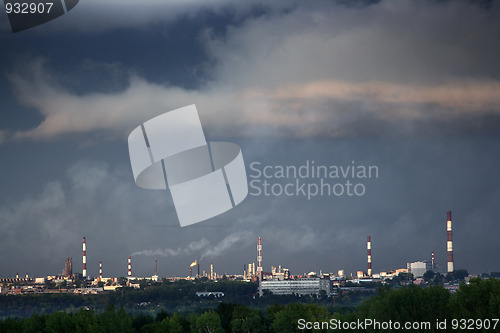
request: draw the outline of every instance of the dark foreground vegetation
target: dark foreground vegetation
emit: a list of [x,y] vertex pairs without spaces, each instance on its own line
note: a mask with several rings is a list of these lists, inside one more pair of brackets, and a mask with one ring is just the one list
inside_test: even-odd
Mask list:
[[[89,308],[82,307],[74,312],[56,312],[49,314],[36,315],[22,319],[9,318],[0,322],[0,332],[172,332],[327,332],[340,331],[332,326],[317,326],[317,329],[308,329],[299,325],[301,319],[303,323],[340,323],[363,322],[366,318],[380,322],[418,323],[429,322],[432,326],[426,329],[410,330],[406,329],[390,330],[385,328],[361,327],[339,330],[346,332],[461,332],[500,332],[500,323],[493,329],[494,319],[500,318],[500,280],[492,279],[485,280],[472,279],[468,285],[463,284],[457,292],[452,294],[441,286],[433,286],[425,288],[412,285],[395,289],[380,288],[377,294],[367,299],[354,309],[333,307],[331,297],[328,305],[319,300],[319,304],[297,302],[286,304],[276,304],[263,307],[252,307],[242,304],[219,302],[215,308],[184,313],[170,313],[162,310],[154,314],[142,313],[129,313],[122,307],[118,308],[112,303],[108,304],[101,313]],[[453,319],[475,319],[473,327],[452,327]],[[447,329],[438,329],[435,323],[447,321]],[[489,330],[484,328],[486,320],[490,322]]]
[[[317,296],[299,296],[295,295],[277,296],[265,292],[263,297],[258,296],[258,283],[228,280],[210,281],[199,279],[194,281],[181,280],[174,282],[165,281],[149,285],[145,284],[139,289],[125,287],[112,292],[106,292],[95,295],[81,295],[69,293],[49,294],[0,295],[0,320],[10,317],[18,317],[27,318],[34,315],[47,314],[60,311],[73,313],[82,307],[100,313],[104,311],[108,304],[112,304],[117,308],[124,308],[127,313],[134,314],[142,313],[154,316],[159,312],[178,313],[185,315],[195,312],[202,313],[210,309],[215,309],[221,302],[241,304],[253,308],[263,309],[276,303],[285,304],[298,302],[305,303],[313,303],[333,307],[334,300],[324,294]],[[358,288],[358,290],[345,293],[335,298],[335,309],[329,309],[333,312],[341,308],[353,309],[363,301],[374,294],[377,289],[377,284],[366,284],[365,288]],[[198,297],[195,293],[204,291],[223,292],[224,296],[219,298],[214,296]]]

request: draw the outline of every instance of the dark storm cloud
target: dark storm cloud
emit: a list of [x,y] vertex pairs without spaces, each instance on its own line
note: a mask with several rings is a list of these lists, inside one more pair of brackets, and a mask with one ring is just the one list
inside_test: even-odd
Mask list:
[[[199,31],[199,40],[212,66],[206,67],[202,76],[208,78],[195,88],[186,88],[182,85],[154,83],[135,73],[113,72],[125,83],[119,91],[105,92],[101,89],[79,93],[53,79],[54,71],[39,61],[32,61],[30,76],[15,72],[10,77],[20,103],[36,109],[44,119],[37,128],[11,133],[14,139],[36,139],[51,138],[68,133],[96,132],[117,133],[122,138],[138,120],[137,110],[144,110],[140,116],[146,118],[183,105],[196,103],[207,116],[204,122],[216,132],[251,135],[277,130],[276,135],[314,136],[319,135],[341,136],[403,134],[406,128],[413,128],[412,133],[429,132],[434,128],[428,123],[440,123],[451,132],[496,135],[496,127],[485,124],[484,119],[496,119],[500,111],[500,75],[496,61],[500,56],[500,49],[497,34],[500,30],[496,7],[486,10],[465,2],[443,4],[431,2],[382,2],[376,5],[364,7],[347,7],[333,4],[321,6],[297,6],[287,12],[271,11],[266,15],[250,16],[236,25],[228,26],[223,33],[215,33],[208,27]],[[357,126],[361,123],[370,122],[370,127]],[[9,138],[5,128],[1,136]]]

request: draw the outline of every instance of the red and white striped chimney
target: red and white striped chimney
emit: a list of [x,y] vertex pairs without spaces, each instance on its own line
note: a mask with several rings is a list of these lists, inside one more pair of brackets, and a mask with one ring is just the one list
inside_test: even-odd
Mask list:
[[257,254],[257,261],[258,265],[257,266],[257,274],[259,275],[261,274],[263,270],[262,265],[262,244],[261,237],[258,237]]
[[87,276],[86,261],[86,239],[87,238],[83,237],[83,247],[82,245],[83,253],[83,267],[82,276],[85,278]]
[[131,272],[131,256],[129,256],[128,259],[128,276],[130,279],[132,275]]
[[102,278],[102,261],[100,261],[99,266],[99,274],[101,280]]
[[433,272],[435,270],[434,259],[435,261],[435,256],[434,251],[432,251],[431,258],[431,267]]
[[453,255],[452,236],[452,222],[451,211],[448,211],[447,214],[447,271],[448,273],[452,273],[454,269]]
[[368,236],[367,239],[367,260],[368,266],[367,275],[370,276],[372,275],[372,268],[371,251],[371,236]]

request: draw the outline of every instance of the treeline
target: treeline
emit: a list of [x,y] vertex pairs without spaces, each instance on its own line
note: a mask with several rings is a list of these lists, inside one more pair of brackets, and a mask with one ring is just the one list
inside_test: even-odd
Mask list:
[[[121,288],[116,291],[94,295],[54,294],[0,295],[0,320],[9,317],[30,317],[36,314],[49,314],[56,311],[75,312],[81,307],[89,308],[96,313],[103,312],[108,304],[113,304],[118,308],[123,307],[127,313],[145,313],[153,315],[162,310],[171,313],[177,313],[186,314],[194,312],[203,312],[209,309],[215,309],[221,301],[228,303],[238,303],[249,307],[264,309],[268,306],[276,303],[285,304],[297,302],[312,303],[328,306],[332,306],[333,300],[325,295],[311,296],[286,295],[282,296],[275,295],[265,292],[263,297],[258,297],[258,284],[250,282],[223,280],[217,282],[202,280],[191,281],[182,280],[174,282],[165,282],[148,284],[144,283],[140,289],[128,288]],[[375,289],[371,288],[373,290],[357,291],[335,297],[336,308],[344,307],[352,309],[373,294]],[[220,298],[214,296],[198,297],[195,293],[200,291],[214,291],[223,292],[224,296]]]
[[118,307],[123,307],[129,312],[141,311],[142,312],[160,308],[170,312],[191,312],[200,307],[200,300],[202,300],[202,306],[206,308],[212,308],[218,305],[219,300],[212,297],[200,299],[195,293],[199,291],[220,291],[225,293],[224,300],[228,302],[241,302],[245,304],[252,301],[258,289],[258,284],[238,281],[221,281],[216,283],[212,281],[191,281],[182,280],[174,282],[141,283],[141,289],[137,289],[126,287],[121,288],[116,291],[105,292],[95,295],[81,295],[69,293],[46,294],[0,295],[0,319],[8,317],[29,317],[36,314],[49,314],[56,311],[74,312],[82,306],[102,313],[108,304],[114,304]]
[[[366,318],[380,322],[427,322],[435,324],[437,320],[442,322],[446,320],[448,324],[446,329],[439,329],[434,326],[428,329],[421,329],[417,331],[442,332],[472,331],[469,326],[464,330],[451,328],[452,319],[484,319],[479,323],[500,318],[500,280],[492,279],[485,280],[472,279],[468,285],[463,284],[456,293],[452,294],[441,286],[433,286],[424,288],[413,285],[396,289],[380,289],[377,295],[366,300],[353,311],[333,312],[325,305],[297,303],[282,305],[276,304],[262,309],[249,307],[241,304],[221,303],[214,309],[186,314],[177,313],[171,314],[163,311],[153,315],[143,314],[128,314],[124,309],[109,305],[101,314],[89,309],[82,308],[75,313],[58,312],[45,315],[37,315],[24,319],[8,319],[0,322],[0,332],[139,332],[143,333],[166,332],[262,332],[266,333],[277,332],[322,332],[339,331],[331,326],[321,326],[321,323],[346,323],[363,322]],[[355,329],[341,329],[347,332],[386,332],[385,328],[359,327]],[[491,324],[488,330],[474,327],[473,332],[494,332],[500,330],[499,324],[494,330]],[[407,332],[407,328],[390,332]],[[314,329],[315,322],[320,325]],[[307,329],[306,323],[312,323]]]

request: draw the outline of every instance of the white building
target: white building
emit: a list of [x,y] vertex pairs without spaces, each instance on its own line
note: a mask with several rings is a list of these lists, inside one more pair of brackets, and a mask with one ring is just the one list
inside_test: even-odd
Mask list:
[[407,263],[408,274],[409,273],[413,274],[414,278],[421,277],[423,277],[424,273],[429,270],[432,270],[432,265],[430,262],[426,261],[416,261],[418,262]]
[[330,295],[331,289],[331,283],[330,279],[312,278],[300,278],[302,279],[290,280],[264,280],[260,282],[260,286],[261,290],[268,290],[274,294],[281,295],[299,294],[300,295],[312,295],[310,294],[318,295],[322,289],[325,291],[327,295]]

